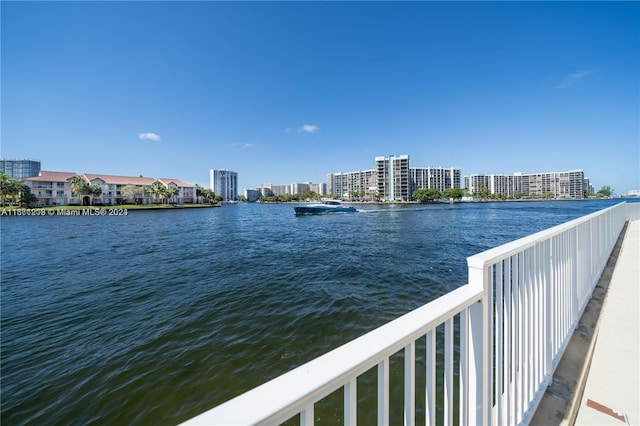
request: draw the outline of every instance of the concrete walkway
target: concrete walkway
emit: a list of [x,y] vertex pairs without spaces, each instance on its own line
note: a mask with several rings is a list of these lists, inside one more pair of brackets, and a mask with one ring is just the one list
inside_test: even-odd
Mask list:
[[599,322],[594,350],[575,422],[576,425],[640,425],[640,221],[629,222],[629,224],[610,283]]

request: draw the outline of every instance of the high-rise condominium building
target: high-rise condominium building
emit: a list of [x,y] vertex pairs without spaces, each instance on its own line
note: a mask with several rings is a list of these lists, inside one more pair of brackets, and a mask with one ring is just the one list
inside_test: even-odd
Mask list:
[[391,201],[407,201],[411,198],[409,172],[409,155],[399,155],[401,156],[375,157],[375,166],[377,182],[377,192],[383,199]]
[[7,175],[11,178],[19,180],[23,180],[27,178],[37,176],[41,170],[41,165],[40,161],[27,159],[0,159],[0,172],[1,172]]
[[327,174],[327,192],[343,198],[352,198],[352,194],[357,193],[359,199],[370,200],[376,198],[388,201],[406,201],[410,200],[414,191],[418,189],[437,189],[441,191],[454,188],[460,188],[461,173],[459,168],[427,167],[411,167],[408,155],[375,157],[375,165],[373,169],[339,173]]
[[507,197],[516,197],[521,194],[530,197],[548,197],[566,199],[579,199],[584,197],[584,191],[589,189],[586,185],[583,170],[572,170],[561,172],[548,172],[525,174],[517,172],[512,175],[496,174],[484,175],[475,174],[464,177],[465,187],[472,194],[480,192],[484,189],[488,190],[491,194],[503,195]]
[[372,200],[377,193],[377,183],[376,174],[374,169],[367,170],[328,174],[326,188],[329,194],[333,194],[346,199],[350,198],[352,193],[357,193],[361,195],[360,199]]
[[456,188],[460,188],[460,169],[451,167],[452,168],[432,167],[410,167],[410,177],[412,192],[416,189],[436,189],[440,191]]
[[237,172],[224,169],[217,170],[212,168],[210,171],[210,188],[216,195],[220,195],[223,199],[223,201],[236,201],[238,192],[237,177]]

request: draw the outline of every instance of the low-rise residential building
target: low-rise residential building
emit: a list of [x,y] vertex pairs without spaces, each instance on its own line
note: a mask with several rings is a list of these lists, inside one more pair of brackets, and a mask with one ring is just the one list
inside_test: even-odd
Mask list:
[[182,180],[171,178],[159,178],[158,180],[167,187],[176,187],[179,191],[177,195],[170,200],[178,204],[189,203],[194,203],[196,199],[196,189],[195,185],[190,184],[180,181]]
[[[41,171],[37,176],[24,179],[25,184],[30,188],[32,194],[38,199],[37,206],[75,205],[117,205],[127,203],[151,204],[154,200],[152,195],[144,190],[158,181],[165,186],[178,188],[178,194],[170,199],[169,202],[180,204],[187,203],[194,203],[196,199],[196,190],[195,186],[173,178],[159,178],[109,175],[88,173],[83,175],[79,175],[73,172]],[[101,190],[101,194],[97,196],[80,194],[73,194],[71,187],[71,180],[75,177],[81,177],[88,185],[98,185]],[[127,186],[133,186],[137,191],[127,194],[122,191]]]
[[[123,176],[99,174],[85,174],[81,177],[90,185],[98,185],[102,190],[101,195],[96,197],[92,200],[94,204],[115,205],[132,202],[134,197],[128,197],[122,194],[122,189],[127,186],[131,185],[137,187],[141,190],[139,197],[137,196],[134,198],[140,198],[142,204],[148,204],[152,203],[152,195],[142,192],[142,189],[151,185],[158,179],[147,177],[138,176],[140,177]],[[89,196],[83,196],[82,205],[88,205],[87,201],[91,201]]]
[[37,176],[26,178],[22,181],[29,187],[31,192],[38,200],[36,203],[39,206],[53,206],[74,204],[78,202],[71,190],[71,186],[70,182],[72,178],[78,176],[75,172],[40,171]]

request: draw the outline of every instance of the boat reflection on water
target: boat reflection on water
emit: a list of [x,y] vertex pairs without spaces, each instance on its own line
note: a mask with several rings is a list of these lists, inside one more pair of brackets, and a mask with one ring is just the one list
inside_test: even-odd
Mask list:
[[340,201],[336,200],[329,200],[323,199],[320,203],[316,203],[302,206],[298,206],[294,207],[296,215],[324,214],[328,213],[349,212],[357,212],[357,209],[351,206],[344,206]]

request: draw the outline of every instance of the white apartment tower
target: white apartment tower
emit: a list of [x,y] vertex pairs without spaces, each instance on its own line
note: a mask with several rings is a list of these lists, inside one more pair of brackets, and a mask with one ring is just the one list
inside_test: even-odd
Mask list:
[[216,195],[220,195],[223,199],[223,201],[236,201],[238,192],[237,177],[237,172],[224,169],[210,169],[210,188]]
[[375,157],[375,166],[377,182],[377,192],[384,200],[393,201],[408,201],[411,196],[410,190],[409,167],[409,155],[392,156],[386,157]]

